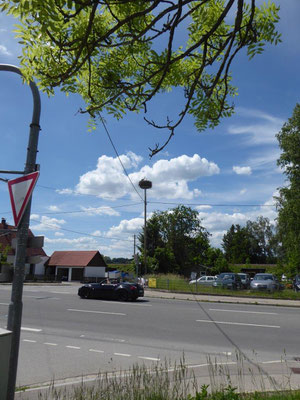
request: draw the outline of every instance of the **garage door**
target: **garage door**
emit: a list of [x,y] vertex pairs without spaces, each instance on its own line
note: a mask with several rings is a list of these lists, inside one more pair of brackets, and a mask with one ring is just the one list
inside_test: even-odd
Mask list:
[[73,281],[82,281],[83,279],[83,268],[72,268],[72,272],[71,279]]

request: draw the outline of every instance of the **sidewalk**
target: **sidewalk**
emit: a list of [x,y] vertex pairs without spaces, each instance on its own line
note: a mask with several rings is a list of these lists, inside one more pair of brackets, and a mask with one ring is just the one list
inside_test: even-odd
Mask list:
[[277,306],[300,307],[300,300],[271,299],[267,298],[249,297],[236,297],[220,295],[195,294],[193,293],[178,293],[145,288],[145,297],[158,298],[171,299],[208,302],[230,303],[241,304],[268,305]]

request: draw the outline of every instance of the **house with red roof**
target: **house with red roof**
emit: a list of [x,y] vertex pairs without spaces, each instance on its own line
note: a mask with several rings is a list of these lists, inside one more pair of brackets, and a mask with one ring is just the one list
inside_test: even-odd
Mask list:
[[82,281],[84,280],[95,281],[99,278],[105,277],[107,265],[99,251],[95,250],[93,251],[55,251],[46,263],[46,275],[51,276],[55,276],[55,280],[74,281]]
[[[17,234],[17,229],[15,226],[7,224],[6,219],[2,218],[0,225],[0,251],[5,251],[3,250],[8,249],[7,256],[7,263],[4,265],[0,265],[0,282],[12,280],[13,267],[14,263],[16,250],[15,250],[13,242],[16,240]],[[25,276],[31,276],[40,277],[44,276],[45,272],[45,263],[49,258],[41,246],[40,248],[27,248],[26,253]],[[28,237],[33,238],[34,236],[31,230],[29,228],[28,233]]]

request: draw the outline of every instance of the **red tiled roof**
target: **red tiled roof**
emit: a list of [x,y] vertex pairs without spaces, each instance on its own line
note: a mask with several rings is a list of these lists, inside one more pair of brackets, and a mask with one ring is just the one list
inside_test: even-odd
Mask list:
[[51,256],[47,263],[48,266],[77,266],[81,267],[90,266],[107,266],[99,251],[55,251]]
[[[8,252],[8,255],[15,255],[15,250],[11,248],[12,239],[16,238],[17,234],[16,227],[11,225],[0,223],[0,248],[2,247],[4,250],[8,245],[10,248]],[[43,249],[44,248],[27,248],[26,253],[27,256],[47,256],[47,255]],[[28,236],[31,237],[35,237],[30,229],[28,231]]]

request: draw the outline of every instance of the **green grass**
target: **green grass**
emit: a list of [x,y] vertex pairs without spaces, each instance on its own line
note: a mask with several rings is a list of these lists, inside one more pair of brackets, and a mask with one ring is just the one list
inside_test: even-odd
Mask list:
[[[264,390],[265,386],[251,378],[260,377],[260,370],[256,369],[256,375],[250,373],[251,380],[254,384],[253,389],[257,391],[249,393],[240,390],[243,385],[243,374],[249,375],[249,366],[244,365],[239,355],[238,375],[237,373],[239,390],[231,382],[231,377],[226,369],[220,369],[216,362],[209,364],[210,373],[207,379],[208,383],[198,387],[197,380],[192,369],[187,368],[183,358],[178,364],[172,365],[168,362],[155,364],[149,369],[144,365],[134,365],[129,371],[116,373],[107,373],[100,375],[98,380],[92,384],[83,383],[76,387],[55,388],[54,383],[47,393],[38,396],[39,400],[300,400],[300,390],[293,391],[287,386],[287,390],[279,384],[266,375],[272,392]],[[222,382],[226,382],[225,386]]]
[[261,291],[241,290],[232,290],[219,288],[200,286],[202,285],[189,285],[189,281],[185,279],[178,275],[173,275],[166,275],[150,276],[156,279],[156,289],[167,290],[173,292],[204,294],[234,296],[243,297],[262,298],[285,299],[296,300],[300,300],[300,292],[296,293],[291,289],[286,289],[270,293]]

